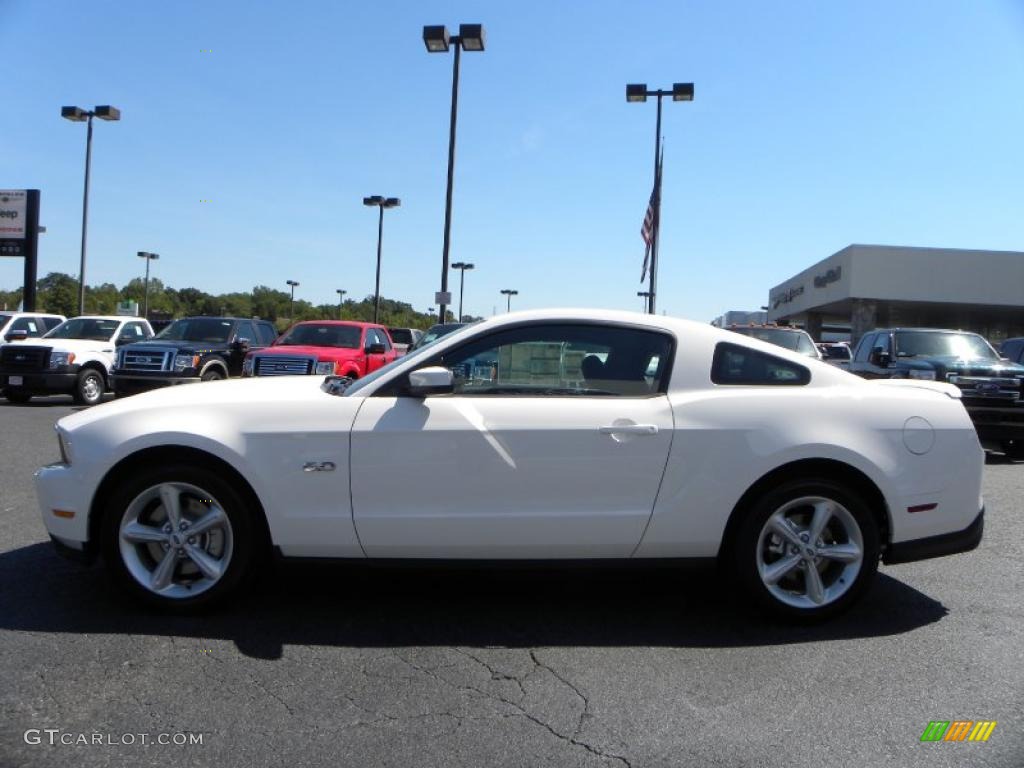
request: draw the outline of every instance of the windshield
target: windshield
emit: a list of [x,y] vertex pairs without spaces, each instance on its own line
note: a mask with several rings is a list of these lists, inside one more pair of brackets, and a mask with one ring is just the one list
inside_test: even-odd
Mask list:
[[729,330],[745,335],[812,357],[818,357],[816,348],[809,338],[803,331],[791,329],[777,328],[743,327],[729,328]]
[[233,325],[233,321],[214,318],[183,318],[175,321],[154,338],[172,341],[184,341],[218,343],[226,343],[229,339]]
[[343,391],[334,393],[347,396],[359,391],[389,372],[398,365],[405,365],[410,362],[420,360],[427,354],[431,352],[434,345],[440,338],[452,335],[460,335],[473,325],[449,325],[449,331],[435,336],[427,342],[427,336],[422,337],[420,346],[406,354],[383,366],[372,373],[357,381]]
[[45,335],[45,338],[92,340],[99,341],[109,341],[120,325],[119,321],[111,319],[95,318],[73,318],[62,323]]
[[991,346],[979,335],[967,333],[923,332],[896,332],[895,337],[895,348],[897,357],[942,357],[946,356],[964,359],[987,359],[998,360],[999,356]]
[[838,345],[836,346],[824,346],[821,351],[827,359],[834,359],[847,360],[851,359],[851,353],[849,347]]
[[439,324],[431,327],[415,344],[415,349],[418,349],[437,340],[437,339],[465,326],[465,324],[457,323],[450,323],[448,324]]
[[311,323],[307,324],[299,324],[290,329],[274,346],[297,346],[301,345],[355,349],[360,347],[362,327],[352,325],[337,325],[322,323]]
[[409,344],[413,343],[413,335],[411,330],[402,328],[388,328],[390,335],[394,343],[399,344]]

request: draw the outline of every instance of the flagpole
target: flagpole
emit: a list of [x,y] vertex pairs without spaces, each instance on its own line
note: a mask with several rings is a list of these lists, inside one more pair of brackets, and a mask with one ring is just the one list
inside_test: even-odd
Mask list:
[[656,314],[656,285],[657,263],[660,223],[661,196],[659,167],[661,140],[662,101],[663,94],[659,91],[657,95],[657,108],[655,154],[654,159],[656,196],[654,218],[652,231],[651,259],[649,281],[649,314]]

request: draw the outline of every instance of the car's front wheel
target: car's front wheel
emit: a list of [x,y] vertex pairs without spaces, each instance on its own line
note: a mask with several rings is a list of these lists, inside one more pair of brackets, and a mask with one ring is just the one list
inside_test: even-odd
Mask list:
[[77,378],[73,396],[76,403],[84,405],[95,405],[101,401],[105,388],[105,381],[103,375],[95,369],[87,368],[81,371]]
[[758,606],[772,614],[789,618],[823,618],[842,612],[855,602],[873,580],[877,571],[880,549],[878,526],[869,508],[858,494],[842,485],[826,480],[816,481],[792,481],[778,486],[761,497],[753,506],[739,528],[734,554],[737,574],[746,591]]
[[237,589],[253,571],[259,550],[259,532],[243,496],[227,481],[209,469],[187,465],[171,466],[153,469],[120,483],[107,502],[103,519],[102,546],[105,559],[116,582],[136,598],[171,610],[190,610],[219,602]]

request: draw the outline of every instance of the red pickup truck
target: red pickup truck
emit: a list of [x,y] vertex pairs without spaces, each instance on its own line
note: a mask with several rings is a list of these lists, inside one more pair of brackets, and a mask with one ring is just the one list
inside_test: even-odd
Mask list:
[[338,375],[358,379],[394,360],[397,355],[392,339],[384,326],[369,323],[350,321],[306,321],[295,324],[269,347],[254,351],[247,356],[243,365],[243,376],[300,375]]

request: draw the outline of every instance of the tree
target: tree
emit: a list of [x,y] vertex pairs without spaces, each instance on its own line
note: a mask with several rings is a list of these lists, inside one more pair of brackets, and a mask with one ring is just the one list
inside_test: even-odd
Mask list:
[[37,281],[37,293],[38,305],[47,311],[71,317],[78,314],[78,281],[72,277],[63,273],[51,272],[45,277]]

